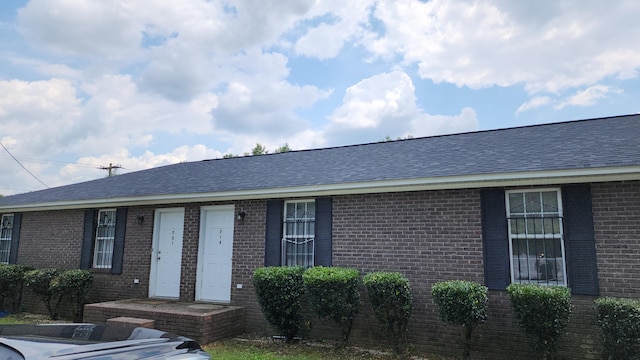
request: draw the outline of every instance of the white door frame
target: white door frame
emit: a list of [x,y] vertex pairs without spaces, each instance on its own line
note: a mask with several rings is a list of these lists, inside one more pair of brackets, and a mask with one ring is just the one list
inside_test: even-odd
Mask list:
[[[179,213],[183,214],[182,222],[184,227],[184,217],[185,209],[181,207],[179,208],[163,208],[155,210],[153,238],[151,256],[151,262],[149,280],[149,298],[158,297],[156,288],[158,268],[158,256],[160,236],[161,218],[162,214],[171,213]],[[180,290],[178,286],[178,293],[171,296],[161,296],[164,298],[178,299]],[[183,250],[180,247],[180,258]],[[181,272],[179,268],[177,272]]]
[[[209,301],[223,303],[230,303],[231,279],[232,269],[229,269],[229,278],[221,279],[220,280],[228,283],[229,287],[229,293],[227,297],[223,299],[203,299],[202,289],[204,278],[205,280],[204,272],[205,242],[207,233],[206,230],[207,225],[206,220],[206,213],[212,210],[230,212],[232,216],[231,229],[231,253],[233,253],[233,235],[235,223],[235,205],[214,205],[201,207],[200,220],[200,225],[197,268],[196,281],[196,301]],[[231,259],[229,259],[229,265],[231,268]]]

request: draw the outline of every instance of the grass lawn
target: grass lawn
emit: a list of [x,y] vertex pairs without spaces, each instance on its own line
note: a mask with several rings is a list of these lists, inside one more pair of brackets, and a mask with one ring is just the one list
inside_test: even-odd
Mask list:
[[400,359],[423,360],[443,360],[448,359],[443,357],[416,353],[401,357],[396,355],[389,349],[372,350],[352,346],[342,347],[332,343],[303,341],[295,344],[288,344],[278,341],[273,341],[267,338],[255,339],[244,339],[237,338],[220,341],[203,347],[211,354],[213,359],[236,360],[274,360],[278,359],[289,360],[363,360],[367,359],[378,360],[396,360]]

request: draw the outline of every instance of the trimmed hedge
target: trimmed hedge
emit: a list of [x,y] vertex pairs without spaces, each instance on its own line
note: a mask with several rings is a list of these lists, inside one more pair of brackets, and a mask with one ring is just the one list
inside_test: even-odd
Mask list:
[[45,304],[50,316],[51,320],[57,320],[59,315],[59,308],[62,298],[61,293],[51,286],[52,280],[61,274],[61,270],[55,269],[36,269],[27,272],[25,275],[25,285]]
[[604,344],[603,359],[636,359],[640,358],[640,300],[607,297],[595,300],[598,322],[604,335]]
[[375,272],[367,274],[363,279],[363,282],[368,294],[375,315],[383,329],[391,339],[393,343],[394,349],[398,354],[404,353],[407,346],[407,326],[412,310],[412,293],[409,280],[402,274],[395,272]]
[[253,274],[253,282],[259,304],[266,319],[270,324],[277,328],[281,335],[289,342],[295,338],[301,326],[301,320],[302,297],[304,293],[304,285],[302,275],[305,270],[301,267],[263,267],[255,270]]
[[52,280],[51,285],[58,293],[61,293],[63,298],[69,300],[71,304],[73,313],[73,318],[74,322],[82,322],[83,318],[83,310],[86,300],[86,296],[93,283],[93,275],[87,270],[73,269],[75,270],[68,270],[63,272]]
[[0,264],[0,308],[6,310],[4,302],[7,298],[11,303],[10,311],[13,313],[19,312],[22,299],[22,293],[24,285],[24,274],[33,268],[24,265],[6,264]]
[[59,311],[60,305],[64,300],[68,300],[71,305],[73,313],[73,321],[78,322],[82,322],[83,312],[83,308],[86,301],[86,296],[93,283],[93,276],[89,270],[66,270],[66,271],[55,269],[36,269],[27,272],[24,276],[25,285],[45,304],[52,320],[57,320],[59,317]]
[[571,311],[571,293],[569,288],[558,286],[546,286],[534,284],[512,284],[507,287],[516,320],[525,333],[536,336],[535,349],[541,352],[543,359],[553,358],[555,354],[557,341],[568,323]]
[[303,274],[303,278],[306,291],[311,306],[319,318],[330,318],[340,326],[342,334],[343,341],[347,342],[351,331],[354,319],[358,313],[360,302],[359,286],[360,280],[360,273],[355,269],[350,268],[330,267],[317,266],[306,270]]
[[439,315],[440,319],[452,325],[462,327],[463,350],[465,359],[470,357],[470,349],[469,345],[472,332],[475,327],[487,318],[488,304],[488,288],[475,282],[458,280],[439,282],[434,284],[431,289],[432,298],[439,308]]

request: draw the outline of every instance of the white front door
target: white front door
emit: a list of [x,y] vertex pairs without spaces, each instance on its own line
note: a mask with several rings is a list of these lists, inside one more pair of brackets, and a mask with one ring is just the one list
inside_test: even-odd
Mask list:
[[149,292],[149,297],[175,298],[179,298],[180,290],[181,259],[182,255],[184,217],[184,208],[173,208],[171,209],[160,209],[156,210],[155,217]]
[[227,206],[211,206],[201,208],[201,216],[196,294],[196,300],[229,303],[231,294],[232,257],[233,247],[234,219],[234,205]]

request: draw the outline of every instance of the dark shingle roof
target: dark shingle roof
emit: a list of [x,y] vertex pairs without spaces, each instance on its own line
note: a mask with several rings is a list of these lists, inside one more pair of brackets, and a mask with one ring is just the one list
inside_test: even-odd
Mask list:
[[577,121],[395,141],[265,155],[182,163],[129,173],[107,178],[1,198],[0,207],[6,207],[43,203],[185,194],[212,193],[314,186],[473,175],[622,167],[627,166],[640,166],[640,115],[625,116]]

